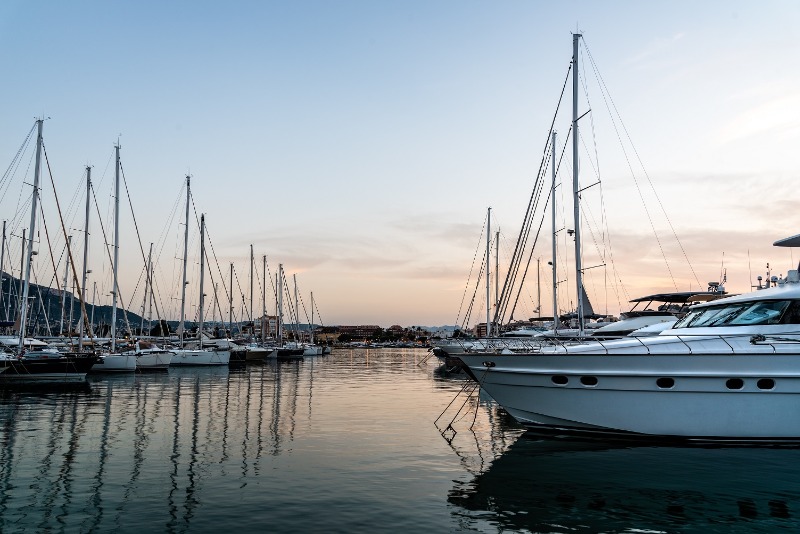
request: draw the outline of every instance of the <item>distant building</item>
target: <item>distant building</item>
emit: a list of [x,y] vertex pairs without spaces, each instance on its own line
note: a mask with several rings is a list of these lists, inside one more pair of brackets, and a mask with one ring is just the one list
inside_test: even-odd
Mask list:
[[354,339],[368,339],[383,331],[383,329],[379,326],[375,325],[360,325],[358,326],[339,326],[339,334],[346,334],[350,336]]
[[339,327],[321,327],[315,330],[315,341],[321,343],[326,344],[330,342],[336,342],[340,334]]

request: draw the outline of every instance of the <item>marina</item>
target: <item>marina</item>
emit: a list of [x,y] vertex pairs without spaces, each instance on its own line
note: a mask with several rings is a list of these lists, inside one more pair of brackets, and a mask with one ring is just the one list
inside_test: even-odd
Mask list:
[[499,531],[564,532],[640,531],[663,532],[759,532],[792,531],[800,527],[800,490],[795,482],[800,473],[800,448],[680,447],[665,445],[575,440],[527,433],[490,399],[470,397],[472,412],[453,423],[455,438],[445,440],[434,421],[443,412],[469,381],[462,375],[448,375],[424,349],[336,349],[330,356],[244,367],[171,368],[168,373],[91,375],[86,385],[66,390],[3,391],[0,403],[0,529],[4,532],[143,532],[218,532],[221,528],[291,532],[495,532]]
[[591,2],[342,2],[156,3],[102,5],[11,2],[0,10],[7,82],[0,89],[8,107],[0,139],[0,440],[0,533],[215,533],[227,531],[292,533],[477,532],[674,534],[800,531],[800,220],[796,217],[797,145],[800,140],[800,77],[786,62],[800,53],[791,22],[800,16],[800,4],[723,2],[620,5]]

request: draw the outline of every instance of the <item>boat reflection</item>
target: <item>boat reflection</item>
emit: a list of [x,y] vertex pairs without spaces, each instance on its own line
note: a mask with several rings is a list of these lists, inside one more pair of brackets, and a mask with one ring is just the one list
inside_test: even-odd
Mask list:
[[489,524],[498,529],[557,532],[644,531],[670,532],[681,531],[724,532],[739,530],[771,532],[800,526],[800,448],[735,448],[681,447],[628,444],[613,445],[597,441],[584,441],[538,435],[527,432],[491,463],[490,467],[467,482],[456,484],[449,493],[448,500],[459,523]]

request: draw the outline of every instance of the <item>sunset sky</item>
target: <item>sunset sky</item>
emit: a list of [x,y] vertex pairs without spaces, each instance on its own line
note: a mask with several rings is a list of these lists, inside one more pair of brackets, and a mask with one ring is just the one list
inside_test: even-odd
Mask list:
[[[572,33],[582,33],[582,75],[580,157],[586,287],[596,311],[615,313],[629,308],[628,299],[661,291],[702,290],[726,270],[728,292],[746,292],[769,263],[776,275],[796,266],[800,253],[771,247],[775,240],[799,233],[800,86],[797,2],[394,1],[76,2],[10,0],[0,3],[1,101],[0,156],[5,174],[0,189],[0,216],[16,237],[28,224],[33,145],[15,167],[8,168],[37,117],[45,117],[44,142],[69,233],[82,242],[85,165],[90,165],[101,216],[93,211],[89,266],[102,303],[110,303],[111,278],[98,218],[111,239],[115,143],[120,142],[123,170],[144,250],[156,242],[158,298],[164,314],[177,319],[182,251],[185,175],[191,174],[194,208],[205,215],[216,260],[205,286],[227,284],[231,261],[235,266],[235,308],[240,316],[242,293],[249,300],[249,246],[253,245],[259,272],[265,254],[272,274],[281,262],[290,281],[295,273],[307,311],[312,290],[324,324],[455,325],[474,290],[475,274],[467,287],[488,207],[492,208],[492,229],[501,231],[500,272],[513,250],[572,53]],[[127,196],[122,193],[120,291],[128,309],[140,312],[142,258]],[[535,258],[541,258],[542,315],[552,315],[550,212],[546,213],[518,318],[531,316],[537,300]],[[574,260],[571,239],[559,233],[560,312],[574,307]],[[572,230],[572,155],[569,148],[559,176],[558,225]],[[187,316],[195,316],[198,295],[199,232],[191,227]],[[42,195],[52,247],[60,255],[64,242],[47,173]],[[48,284],[53,268],[43,235],[35,265],[39,283]],[[570,102],[565,102],[556,124],[561,145],[569,129]],[[20,238],[9,237],[7,261],[19,272]],[[485,308],[485,290],[478,289],[475,308]],[[260,312],[260,280],[255,284],[256,310]],[[622,118],[613,127],[608,110]],[[475,310],[471,325],[484,317]],[[72,252],[81,259],[83,244]]]

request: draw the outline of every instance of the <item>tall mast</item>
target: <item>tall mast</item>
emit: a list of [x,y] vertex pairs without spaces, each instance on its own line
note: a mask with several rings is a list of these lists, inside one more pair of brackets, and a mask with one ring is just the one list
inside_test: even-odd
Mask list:
[[229,298],[229,323],[230,337],[233,337],[233,279],[234,265],[232,261],[230,264],[230,289],[231,287]]
[[262,342],[266,342],[267,330],[269,325],[269,321],[267,316],[266,297],[266,263],[267,259],[266,255],[263,255],[263,261],[262,276],[263,280],[262,297],[262,310],[263,314],[262,331]]
[[557,249],[556,204],[556,177],[557,173],[556,164],[556,132],[552,131],[552,176],[551,199],[552,221],[552,282],[554,330],[559,328],[558,300],[557,295],[558,284],[557,277],[557,257],[556,259]]
[[499,229],[495,234],[495,294],[494,305],[496,311],[499,305],[499,245]]
[[187,196],[185,214],[185,229],[184,242],[183,265],[183,269],[181,293],[181,308],[179,328],[180,336],[180,345],[182,349],[184,345],[185,315],[185,303],[187,279],[187,267],[188,245],[189,222],[190,200],[190,176],[186,176],[186,182]]
[[279,264],[278,283],[278,306],[279,310],[278,317],[278,332],[279,344],[283,345],[283,323],[282,319],[283,307],[283,268],[282,264]]
[[582,337],[584,333],[583,286],[583,277],[581,261],[580,206],[578,143],[579,134],[578,127],[578,101],[579,79],[579,41],[582,34],[573,34],[573,119],[572,124],[573,132],[573,200],[574,210],[575,244],[576,281],[577,291],[577,305],[578,335]]
[[[87,165],[86,169],[87,175],[87,184],[85,212],[83,259],[81,291],[86,291],[88,254],[89,238],[90,197],[91,195],[91,167]],[[85,313],[85,305],[82,305],[82,315],[79,327],[79,350],[82,350],[85,324],[88,324],[88,318]],[[85,303],[86,295],[83,299]]]
[[20,328],[19,350],[21,354],[24,349],[24,340],[26,329],[27,304],[29,291],[29,284],[32,258],[33,254],[33,238],[36,226],[36,213],[39,194],[39,182],[42,144],[43,119],[37,119],[38,128],[34,180],[31,206],[30,231],[28,238],[27,255],[25,255],[25,274],[22,298],[21,303]]
[[538,316],[541,317],[541,285],[540,287],[541,282],[540,269],[541,258],[537,258],[537,308]]
[[205,266],[204,261],[205,250],[204,245],[204,239],[205,229],[204,214],[201,214],[200,231],[200,269],[199,292],[198,335],[199,343],[199,347],[202,351],[203,333],[204,292],[204,270]]
[[296,334],[295,341],[299,341],[300,336],[299,321],[299,307],[297,285],[296,278],[296,274],[293,274],[294,294],[295,321],[296,328],[295,329]]
[[487,338],[491,337],[491,332],[490,311],[491,307],[490,292],[491,285],[490,264],[491,224],[491,208],[488,208],[487,217],[487,229],[486,252],[486,311],[486,336]]
[[148,317],[148,326],[147,331],[149,335],[152,330],[152,314],[153,292],[153,273],[152,256],[153,244],[151,241],[149,250],[147,268],[147,279],[146,283],[148,290],[147,289],[146,294],[148,309],[147,315]]
[[310,336],[310,343],[313,344],[314,342],[314,301],[313,292],[311,292],[311,315]]
[[212,324],[213,322],[217,328],[219,326],[217,325],[216,324],[216,311],[218,304],[218,283],[214,282],[214,299],[212,307]]
[[114,219],[115,225],[113,250],[114,248],[113,267],[112,313],[111,336],[112,334],[111,347],[112,353],[115,349],[116,339],[116,323],[117,309],[118,287],[118,268],[119,246],[119,225],[120,171],[120,148],[119,142],[115,145],[116,161],[115,188],[115,204]]
[[67,290],[69,267],[69,260],[71,256],[70,252],[72,236],[69,235],[65,250],[65,269],[64,273],[61,306],[60,324],[59,331],[59,336],[64,336],[64,323],[66,307]]
[[[73,322],[74,302],[76,290],[75,284],[77,282],[75,274],[71,279],[71,287],[72,289],[70,295],[70,309],[69,314],[67,331],[70,338],[70,345],[72,345],[72,334],[71,336]],[[71,247],[71,237],[70,239],[70,249]],[[74,264],[73,266],[73,272],[74,270]]]
[[[2,310],[4,306],[3,306],[5,297],[3,295],[3,274],[5,254],[6,236],[6,225],[7,221],[3,219],[2,236],[2,244],[0,247],[0,310]],[[8,312],[6,308],[5,320],[8,321]],[[11,281],[11,276],[8,277],[9,283],[9,288]]]
[[[22,232],[21,245],[20,268],[19,286],[17,292],[18,301],[15,307],[15,314],[22,311],[22,295],[24,291],[25,280],[24,273],[24,269],[26,256],[25,252],[27,248],[26,233],[26,229],[23,228]],[[16,320],[21,319],[17,316]]]
[[93,283],[92,308],[92,310],[90,320],[90,329],[93,330],[94,328],[94,315],[95,307],[96,295],[97,283],[95,280]]
[[249,317],[253,330],[252,334],[254,334],[254,320],[253,297],[253,289],[254,267],[254,263],[253,246],[251,243],[250,248],[250,294]]

